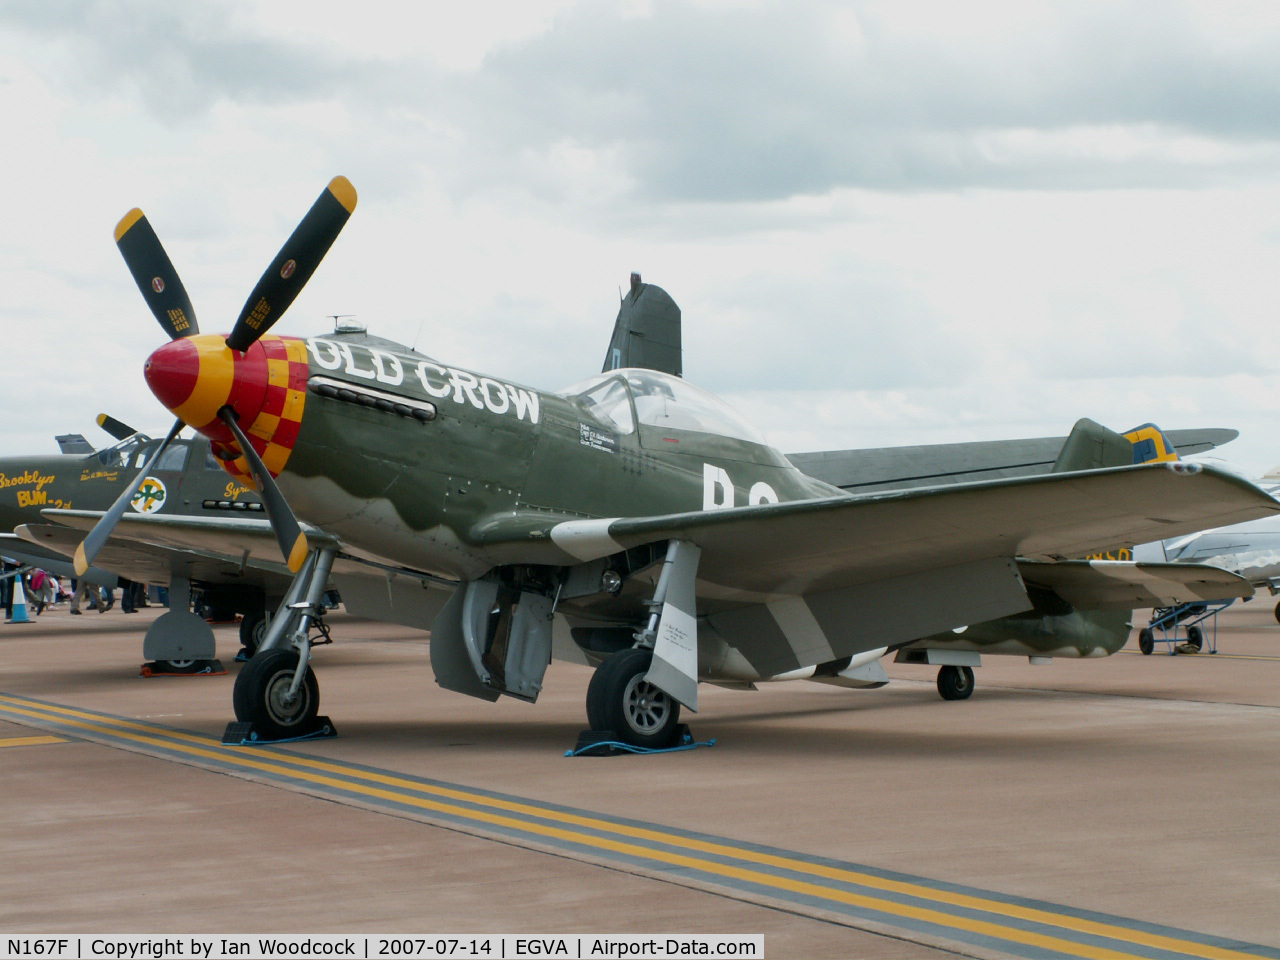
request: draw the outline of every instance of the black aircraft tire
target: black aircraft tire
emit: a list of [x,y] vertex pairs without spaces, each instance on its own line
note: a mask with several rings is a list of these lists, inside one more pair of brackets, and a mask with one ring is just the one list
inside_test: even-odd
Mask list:
[[281,739],[309,733],[318,712],[319,700],[318,684],[313,670],[307,669],[295,703],[286,705],[284,698],[292,682],[298,663],[297,650],[276,648],[248,660],[237,676],[233,691],[233,708],[238,721],[253,723],[256,733],[267,739]]
[[613,731],[620,741],[637,747],[660,749],[675,744],[679,722],[680,704],[644,680],[652,659],[651,651],[633,648],[614,653],[598,667],[588,688],[587,713],[592,729]]
[[1280,622],[1280,603],[1278,601],[1274,611],[1277,622]]
[[265,610],[257,609],[244,614],[239,626],[239,639],[247,657],[251,657],[256,653],[269,625],[269,618]]
[[975,681],[972,667],[947,665],[940,668],[937,679],[938,691],[944,700],[965,700],[971,696],[975,687]]
[[1198,626],[1193,625],[1187,628],[1186,635],[1186,640],[1187,644],[1199,650],[1203,649],[1204,638],[1202,629]]
[[593,730],[603,730],[608,729],[603,707],[604,696],[602,682],[604,662],[602,662],[593,672],[588,688],[586,699],[586,709],[589,727]]
[[1144,655],[1151,655],[1154,649],[1154,637],[1151,628],[1144,628],[1139,631],[1138,644],[1140,652]]

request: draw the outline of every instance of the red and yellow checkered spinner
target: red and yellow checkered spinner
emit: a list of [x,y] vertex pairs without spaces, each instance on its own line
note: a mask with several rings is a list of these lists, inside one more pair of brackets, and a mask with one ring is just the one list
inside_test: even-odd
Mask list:
[[227,424],[218,415],[228,406],[273,478],[283,470],[296,441],[304,409],[309,366],[305,342],[299,338],[264,335],[242,353],[228,347],[222,335],[200,334],[166,343],[151,354],[143,370],[152,393],[178,418],[209,438],[222,466],[240,483],[258,489],[256,481]]

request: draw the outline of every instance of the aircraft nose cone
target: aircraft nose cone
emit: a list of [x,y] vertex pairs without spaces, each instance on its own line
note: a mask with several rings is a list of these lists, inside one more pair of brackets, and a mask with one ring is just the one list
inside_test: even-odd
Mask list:
[[256,343],[245,353],[232,352],[221,335],[202,334],[170,342],[155,350],[145,364],[144,375],[153,394],[182,421],[212,438],[229,441],[232,437],[218,418],[218,411],[226,405],[235,410],[242,423],[251,423],[260,411],[269,378],[266,360],[261,345]]
[[165,344],[153,352],[148,358],[144,367],[144,376],[151,391],[164,406],[175,412],[191,396],[200,375],[200,359],[196,346],[188,339],[179,339]]

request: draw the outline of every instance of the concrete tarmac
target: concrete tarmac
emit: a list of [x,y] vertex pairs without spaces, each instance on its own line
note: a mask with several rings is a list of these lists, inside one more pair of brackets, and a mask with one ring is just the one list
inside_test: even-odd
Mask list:
[[[937,698],[931,667],[888,666],[895,682],[880,691],[849,691],[802,682],[773,685],[753,693],[702,687],[700,715],[687,717],[698,740],[717,738],[715,747],[651,757],[564,758],[585,723],[586,668],[554,663],[536,706],[506,699],[492,705],[440,690],[431,679],[426,634],[334,614],[335,644],[315,651],[323,711],[337,723],[339,738],[288,746],[289,754],[366,767],[697,834],[1060,907],[1074,917],[1098,914],[1262,946],[1243,954],[1280,956],[1280,628],[1265,597],[1220,615],[1217,656],[1140,656],[1135,644],[1110,659],[1034,666],[1016,658],[986,657],[973,699],[953,704]],[[130,752],[72,734],[50,741],[48,731],[10,715],[0,732],[0,931],[145,933],[761,933],[769,957],[869,957],[1000,956],[991,944],[870,921],[738,889],[460,826],[444,827],[271,783],[249,771],[219,772],[176,758]],[[28,625],[0,625],[0,693],[219,738],[230,714],[235,627],[216,628],[228,676],[138,679],[142,632],[157,610],[72,617],[63,605]]]

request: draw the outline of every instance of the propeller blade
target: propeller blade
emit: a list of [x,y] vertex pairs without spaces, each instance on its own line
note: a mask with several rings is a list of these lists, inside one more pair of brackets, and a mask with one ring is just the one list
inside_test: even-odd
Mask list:
[[224,406],[218,415],[235,436],[256,482],[282,553],[291,572],[296,573],[300,570],[309,550],[305,535],[287,502],[258,454],[240,427],[231,408]]
[[74,556],[74,568],[78,577],[84,575],[96,555],[108,539],[153,465],[185,425],[182,420],[178,420],[131,483],[122,493],[79,545]]
[[125,440],[139,431],[113,417],[105,413],[98,414],[96,423],[118,441]]
[[354,210],[357,200],[356,190],[345,177],[338,176],[331,181],[285,243],[250,295],[226,343],[233,350],[244,352],[278,320],[304,287]]
[[141,210],[134,207],[115,227],[115,240],[128,268],[153,314],[172,341],[199,333],[195,313],[188,295],[161,243]]

